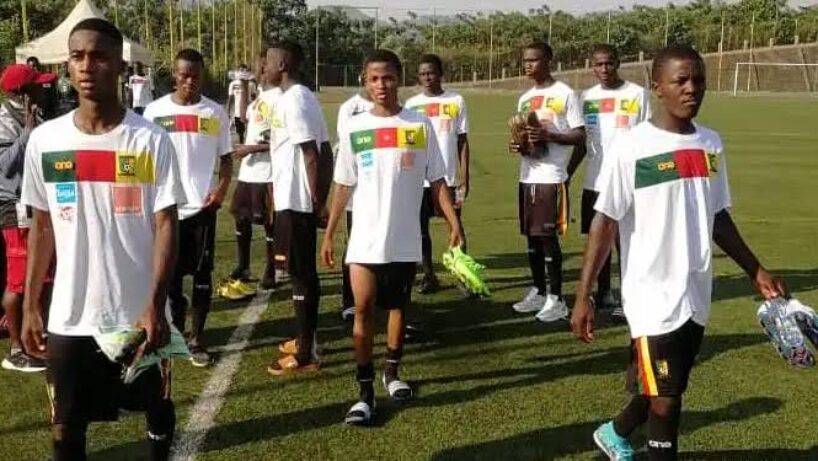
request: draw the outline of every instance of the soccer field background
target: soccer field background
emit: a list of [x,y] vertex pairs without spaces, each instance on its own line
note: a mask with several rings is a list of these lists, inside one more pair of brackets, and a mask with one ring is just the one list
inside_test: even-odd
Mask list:
[[[196,458],[203,461],[250,460],[599,460],[590,435],[597,425],[613,416],[627,400],[623,387],[628,351],[628,329],[600,320],[595,344],[583,345],[569,335],[567,321],[544,325],[512,311],[511,304],[523,296],[530,285],[524,239],[518,234],[516,191],[518,160],[507,153],[507,119],[515,105],[517,95],[509,92],[464,92],[469,106],[472,159],[472,191],[463,211],[471,255],[486,265],[493,296],[488,300],[463,301],[448,275],[443,275],[444,291],[430,296],[417,295],[408,317],[425,328],[429,341],[407,346],[401,375],[414,384],[418,398],[403,407],[390,402],[379,385],[377,426],[369,429],[345,427],[340,421],[357,396],[350,327],[339,320],[340,272],[323,271],[319,339],[324,347],[322,372],[294,378],[271,378],[265,371],[270,360],[278,356],[275,344],[295,331],[287,285],[277,291],[256,325],[249,346],[239,353],[228,347],[224,354],[242,353],[240,365],[226,392],[222,407]],[[736,265],[719,252],[715,255],[715,287],[711,320],[685,402],[680,439],[683,460],[818,460],[817,396],[818,370],[792,370],[776,355],[755,321],[757,299],[749,282]],[[733,98],[709,95],[699,121],[721,133],[725,146],[736,222],[749,244],[773,272],[784,277],[796,298],[818,308],[818,204],[814,177],[818,167],[818,135],[814,115],[818,99],[790,97]],[[51,450],[44,374],[25,375],[2,370],[0,374],[0,460],[47,460]],[[94,425],[89,432],[89,459],[99,461],[146,460],[143,417],[129,415],[116,424]],[[174,368],[174,397],[178,412],[177,436],[183,431],[193,406],[213,372],[178,362]],[[573,224],[564,238],[566,292],[571,303],[583,247],[578,224],[581,178],[575,178],[571,186]],[[216,302],[209,320],[208,338],[213,348],[226,345],[248,303]],[[224,209],[220,214],[215,280],[226,276],[236,261],[232,219]],[[331,90],[322,94],[331,133],[338,105],[347,94]],[[254,228],[254,275],[263,270],[263,229]],[[444,248],[446,226],[439,220],[433,226],[436,260]],[[376,338],[377,371],[383,368],[384,336]],[[0,350],[8,352],[8,340],[2,340]],[[377,330],[383,333],[382,315]]]

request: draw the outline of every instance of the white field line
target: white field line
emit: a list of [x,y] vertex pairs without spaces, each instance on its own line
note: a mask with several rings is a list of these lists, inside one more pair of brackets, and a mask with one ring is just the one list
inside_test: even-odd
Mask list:
[[181,434],[176,438],[173,448],[172,461],[194,461],[205,440],[206,435],[215,426],[215,419],[223,405],[225,396],[239,367],[242,355],[241,351],[248,347],[252,333],[261,316],[268,306],[270,292],[260,292],[249,304],[238,320],[238,325],[232,334],[227,345],[221,349],[234,353],[224,354],[215,365],[209,380],[190,412],[190,419]]

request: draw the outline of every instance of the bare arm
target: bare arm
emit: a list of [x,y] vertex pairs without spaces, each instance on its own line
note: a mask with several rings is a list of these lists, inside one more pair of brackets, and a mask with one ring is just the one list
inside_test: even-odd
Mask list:
[[258,144],[256,145],[235,145],[232,154],[236,160],[240,160],[245,157],[252,154],[264,152],[269,152],[270,148],[269,144]]
[[336,230],[341,218],[344,214],[352,189],[351,187],[335,183],[335,184],[328,222],[325,232],[321,250],[322,261],[326,267],[334,268],[333,240]]
[[565,132],[544,131],[544,141],[560,144],[577,146],[585,143],[585,131],[584,127],[578,127]]
[[206,198],[203,206],[206,208],[210,206],[220,207],[224,200],[228,190],[231,180],[233,167],[232,156],[228,154],[220,157],[219,180],[217,187],[214,191],[210,192]]
[[300,144],[304,157],[308,180],[309,189],[314,202],[314,214],[319,214],[325,205],[325,203],[318,203],[319,196],[318,185],[318,165],[319,151],[316,141],[311,141]]
[[604,263],[611,251],[618,229],[618,222],[601,213],[597,212],[592,221],[584,254],[579,284],[577,288],[571,322],[571,327],[575,336],[586,343],[594,339],[593,331],[594,309],[590,297],[592,287]]
[[176,206],[172,206],[155,213],[155,230],[153,252],[153,272],[149,295],[140,324],[146,330],[148,348],[158,348],[164,346],[169,341],[169,327],[165,313],[165,306],[167,298],[169,284],[176,264],[178,241],[178,219]]
[[470,148],[468,140],[468,136],[466,133],[458,134],[458,144],[459,166],[460,176],[461,174],[460,182],[461,186],[464,190],[464,196],[468,196],[470,189]]
[[431,183],[432,195],[438,206],[443,213],[449,227],[450,232],[449,247],[455,247],[460,246],[463,240],[462,233],[456,213],[452,204],[452,199],[450,195],[449,189],[444,179],[439,179]]
[[50,215],[47,211],[33,209],[32,221],[28,239],[28,259],[23,306],[23,317],[22,340],[27,353],[36,357],[44,358],[45,353],[45,330],[44,321],[43,286],[47,273],[55,254],[55,245],[53,229]]
[[716,214],[714,223],[713,238],[716,244],[732,259],[742,268],[762,296],[767,299],[773,298],[777,296],[788,296],[788,291],[782,280],[772,277],[760,263],[755,255],[742,238],[731,216],[727,210],[723,210]]
[[584,142],[575,146],[567,169],[569,180],[573,177],[574,174],[585,157],[587,153],[587,146]]

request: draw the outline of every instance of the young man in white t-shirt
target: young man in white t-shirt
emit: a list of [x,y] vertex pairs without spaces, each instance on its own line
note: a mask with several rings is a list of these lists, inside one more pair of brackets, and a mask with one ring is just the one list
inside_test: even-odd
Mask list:
[[[340,145],[342,133],[346,133],[346,127],[350,120],[356,116],[363,113],[369,112],[374,106],[365,88],[361,88],[361,90],[341,104],[338,112],[336,130],[338,140]],[[355,310],[355,306],[350,279],[349,264],[342,264],[342,296],[341,315],[343,320],[350,321],[354,319]],[[353,201],[351,195],[346,208],[346,222],[347,238],[349,237],[352,227],[352,210]],[[363,85],[363,74],[359,78],[360,84]]]
[[255,85],[251,82],[249,68],[242,63],[235,77],[228,86],[228,99],[226,105],[227,112],[232,115],[239,142],[244,141],[247,119],[247,109],[250,102],[256,97],[254,89]]
[[265,72],[269,73],[270,82],[281,89],[282,93],[276,102],[272,117],[271,151],[273,167],[273,181],[275,214],[274,231],[275,260],[278,268],[287,270],[290,274],[297,328],[296,338],[282,343],[279,347],[282,357],[272,362],[268,369],[269,373],[277,376],[318,370],[320,366],[315,343],[320,295],[320,287],[316,264],[316,245],[319,217],[324,213],[329,181],[321,175],[322,160],[332,160],[331,149],[328,145],[329,138],[319,101],[309,89],[295,80],[305,57],[299,44],[283,41],[268,48]]
[[528,143],[524,145],[510,144],[510,151],[521,155],[518,204],[521,234],[527,237],[529,263],[534,285],[522,300],[513,306],[514,310],[521,313],[536,312],[535,319],[544,322],[553,322],[567,317],[567,307],[562,296],[562,254],[559,238],[567,226],[567,169],[573,147],[585,143],[584,125],[580,104],[575,92],[567,85],[553,78],[549,67],[554,53],[548,44],[536,42],[524,47],[522,58],[526,75],[536,83],[534,87],[523,94],[518,100],[517,111],[524,113],[534,112],[539,123],[538,127],[528,126]]
[[131,92],[131,97],[132,107],[135,113],[142,115],[147,106],[153,99],[153,85],[151,79],[145,76],[142,63],[136,62],[135,73],[128,78],[128,86]]
[[260,284],[262,289],[274,289],[276,285],[276,274],[274,261],[273,234],[273,195],[272,168],[270,146],[272,112],[281,93],[279,88],[270,84],[268,74],[264,70],[266,55],[266,48],[259,56],[257,79],[260,83],[262,91],[249,106],[247,112],[248,120],[246,138],[241,141],[245,144],[236,147],[234,157],[241,162],[231,205],[231,211],[235,220],[237,248],[237,265],[229,277],[241,285],[235,288],[240,292],[248,290],[247,282],[252,279],[249,270],[253,225],[261,225],[265,227],[267,255],[266,266]]
[[[441,81],[444,73],[441,59],[435,54],[426,54],[420,57],[418,68],[418,79],[424,91],[406,101],[406,107],[428,117],[432,122],[438,143],[446,168],[445,178],[461,228],[464,234],[463,250],[466,251],[465,231],[461,220],[462,202],[469,194],[469,163],[470,153],[468,141],[468,121],[467,110],[464,98],[458,93],[443,89]],[[431,195],[431,189],[427,186],[424,190],[424,198],[421,211],[422,259],[423,276],[418,287],[418,293],[431,293],[439,289],[439,282],[435,274],[432,259],[432,242],[429,230],[429,220],[437,214]]]
[[[136,325],[144,329],[147,351],[167,345],[170,329],[166,301],[176,257],[177,207],[185,202],[173,145],[165,131],[121,106],[117,97],[118,77],[124,65],[122,58],[123,37],[113,24],[101,19],[91,17],[76,24],[69,35],[69,73],[79,93],[79,109],[39,126],[32,134],[27,148],[21,200],[33,209],[23,329],[23,341],[28,353],[47,358],[48,393],[52,408],[53,460],[85,460],[86,431],[90,422],[116,420],[121,409],[146,412],[150,461],[167,461],[174,434],[175,412],[170,396],[170,364],[165,360],[140,374],[132,384],[123,383],[123,365],[108,360],[92,336],[98,333]],[[44,278],[56,252],[57,264],[52,300],[49,308],[47,336],[41,304]]]
[[[600,170],[615,138],[640,123],[650,118],[650,100],[648,92],[642,87],[631,82],[623,80],[618,74],[619,62],[618,53],[613,46],[606,44],[598,44],[593,47],[590,54],[590,61],[593,72],[599,83],[583,92],[581,96],[586,133],[586,143],[576,147],[568,169],[569,177],[572,177],[582,160],[587,158],[581,204],[581,234],[587,234],[595,212],[593,207],[599,193]],[[611,257],[604,264],[597,281],[597,290],[595,294],[596,305],[600,308],[613,308],[612,317],[624,320],[624,313],[613,295],[611,288]]]
[[618,232],[621,242],[623,304],[632,339],[632,360],[628,370],[628,388],[633,395],[631,401],[613,421],[603,424],[594,433],[595,443],[613,460],[633,460],[633,450],[627,438],[637,428],[647,421],[648,457],[651,461],[675,460],[678,452],[678,431],[683,395],[702,340],[711,302],[713,241],[744,270],[765,299],[788,295],[783,282],[771,276],[744,242],[730,216],[731,203],[723,145],[719,134],[694,122],[705,94],[706,76],[704,61],[696,51],[686,45],[662,49],[653,60],[652,91],[659,103],[652,117],[616,139],[608,152],[609,160],[603,171],[596,211],[591,226],[571,322],[574,334],[586,343],[593,340],[594,305],[591,296],[593,283],[609,253]]
[[328,226],[322,245],[322,261],[329,267],[334,266],[333,235],[343,214],[350,194],[354,187],[353,222],[345,263],[350,264],[351,280],[356,309],[353,332],[359,389],[359,401],[348,412],[344,421],[349,424],[366,425],[371,423],[374,412],[374,369],[372,361],[374,332],[374,308],[378,306],[389,310],[386,363],[383,382],[391,398],[397,401],[406,401],[412,397],[412,388],[399,378],[398,370],[403,351],[404,333],[403,309],[409,304],[416,267],[421,257],[420,228],[420,211],[424,180],[430,181],[436,205],[440,207],[450,227],[450,246],[458,246],[463,239],[445,180],[445,165],[438,147],[431,121],[426,117],[401,107],[398,100],[398,92],[401,64],[396,54],[386,50],[375,50],[367,56],[363,64],[366,89],[375,105],[372,110],[352,118],[341,134],[339,152],[334,175],[335,188]]
[[[188,344],[191,354],[191,363],[198,367],[206,367],[211,363],[204,335],[204,329],[211,304],[216,225],[217,214],[229,187],[232,174],[232,162],[229,117],[220,105],[201,94],[205,69],[204,58],[197,50],[183,49],[175,56],[173,72],[175,91],[149,104],[142,116],[166,129],[175,148],[182,183],[188,202],[179,208],[179,252],[174,278],[169,291],[174,324],[181,332],[185,332],[187,301],[183,294],[183,279],[187,274],[193,277],[193,287],[190,301],[192,314]],[[218,182],[214,185],[213,174],[218,159]]]

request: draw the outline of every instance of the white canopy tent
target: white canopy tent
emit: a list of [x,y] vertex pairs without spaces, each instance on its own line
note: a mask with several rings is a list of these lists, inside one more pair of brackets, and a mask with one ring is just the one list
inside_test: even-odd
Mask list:
[[[37,39],[15,48],[16,63],[24,63],[28,57],[36,56],[42,64],[58,64],[68,60],[68,39],[71,29],[82,20],[89,18],[97,18],[106,19],[102,13],[88,0],[79,0],[74,8],[62,23],[49,33]],[[148,49],[126,37],[123,44],[123,59],[129,62],[140,62],[146,65],[153,65],[153,57]]]

